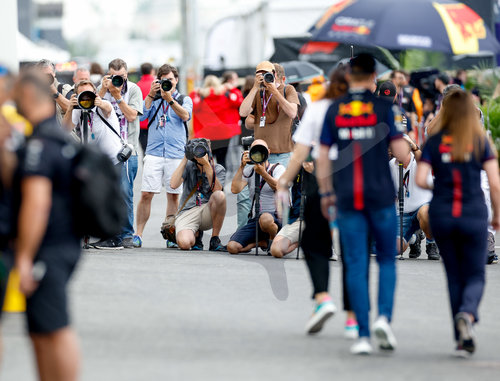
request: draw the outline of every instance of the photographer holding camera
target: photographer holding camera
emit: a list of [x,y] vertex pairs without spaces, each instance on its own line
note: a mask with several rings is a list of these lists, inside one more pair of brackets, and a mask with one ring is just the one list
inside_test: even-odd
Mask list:
[[[176,89],[179,77],[177,69],[171,65],[165,64],[158,69],[157,80],[152,83],[150,91],[144,101],[144,112],[141,120],[149,119],[148,138],[144,161],[141,199],[137,207],[137,228],[134,238],[134,247],[141,247],[143,230],[150,216],[151,202],[154,195],[160,193],[162,185],[166,187],[167,201],[166,219],[176,214],[179,204],[179,196],[182,192],[182,187],[172,188],[170,184],[173,173],[180,165],[184,155],[188,132],[186,122],[190,120],[192,113],[193,103],[190,97],[182,95]],[[173,242],[167,241],[167,247],[175,247]]]
[[[137,157],[137,153],[139,149],[139,117],[143,114],[142,99],[142,94],[140,88],[134,83],[128,81],[127,64],[121,59],[113,59],[108,66],[108,74],[103,77],[101,85],[98,89],[98,94],[101,98],[110,102],[119,121],[121,138],[127,143],[130,143],[133,147],[133,151],[131,156],[123,167],[122,180],[122,187],[124,191],[127,208],[127,219],[121,235],[122,243],[125,248],[129,248],[134,247],[132,242],[133,232],[134,213],[133,202],[133,183],[137,174],[138,161]],[[106,241],[98,248],[105,248]]]
[[297,114],[298,106],[300,103],[295,89],[291,86],[283,87],[280,81],[276,79],[276,71],[274,65],[268,61],[264,61],[257,65],[254,85],[252,89],[243,101],[240,107],[240,116],[246,117],[246,127],[254,131],[255,139],[263,139],[268,145],[271,153],[269,157],[269,163],[280,163],[286,167],[293,149],[293,143],[291,137],[291,130],[293,121]]
[[[268,241],[273,239],[281,228],[281,224],[276,215],[276,205],[274,199],[274,195],[278,180],[285,171],[285,167],[280,164],[270,164],[268,159],[269,149],[265,141],[258,139],[253,142],[249,150],[243,153],[240,165],[231,184],[231,192],[234,194],[240,193],[248,184],[249,188],[250,197],[253,201],[252,204],[256,204],[255,187],[253,182],[248,181],[253,177],[254,173],[261,176],[259,201],[260,205],[259,216],[259,231],[258,233],[259,247],[268,247]],[[248,251],[256,246],[256,216],[248,220],[247,224],[237,230],[230,239],[227,248],[231,254],[236,254]],[[246,165],[254,163],[253,167]],[[253,152],[257,152],[256,156]]]
[[175,219],[176,241],[181,250],[203,250],[202,236],[204,231],[212,229],[212,234],[209,247],[209,251],[227,251],[226,247],[222,245],[219,236],[224,220],[226,209],[226,200],[223,188],[225,181],[225,169],[221,164],[214,164],[209,140],[201,138],[189,141],[185,148],[185,155],[170,179],[170,188],[179,189],[184,183],[180,209]]

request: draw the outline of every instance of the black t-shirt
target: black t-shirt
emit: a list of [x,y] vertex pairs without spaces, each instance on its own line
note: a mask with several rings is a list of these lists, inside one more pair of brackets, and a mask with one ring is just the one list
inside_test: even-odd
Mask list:
[[470,154],[468,162],[454,162],[452,155],[452,137],[441,131],[427,140],[423,149],[421,160],[431,165],[435,176],[433,196],[430,206],[430,213],[457,218],[462,217],[472,217],[487,218],[487,211],[481,185],[481,177],[480,173],[484,162],[495,158],[488,141],[484,139],[484,149],[478,159],[474,153]]
[[414,88],[410,86],[405,86],[403,89],[402,94],[397,96],[400,98],[401,106],[405,112],[405,113],[410,114],[408,113],[416,112],[416,107],[413,100],[413,96]]
[[388,162],[388,148],[391,140],[401,138],[404,130],[402,123],[402,116],[398,105],[394,105],[383,99],[376,97],[368,90],[361,91],[351,90],[346,96],[335,101],[327,111],[320,140],[321,144],[329,146],[336,145],[338,150],[338,156],[333,165],[334,171],[334,186],[337,197],[339,210],[376,210],[393,205],[396,196]]
[[[20,196],[20,188],[22,180],[34,176],[41,176],[49,179],[52,186],[52,198],[48,225],[41,246],[66,245],[79,245],[79,238],[74,230],[74,226],[72,210],[71,182],[72,176],[72,164],[68,154],[64,154],[68,146],[65,142],[64,133],[58,125],[55,117],[44,121],[34,128],[33,134],[27,142],[26,146],[20,153],[20,163],[16,179],[18,189],[16,193]],[[19,198],[16,205],[21,205]]]

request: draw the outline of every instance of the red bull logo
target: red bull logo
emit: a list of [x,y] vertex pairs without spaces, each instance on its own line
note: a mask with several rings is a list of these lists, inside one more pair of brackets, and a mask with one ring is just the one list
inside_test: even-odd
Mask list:
[[454,54],[461,54],[474,53],[479,50],[479,44],[478,39],[484,39],[486,36],[486,30],[482,18],[471,9],[464,4],[445,4],[433,3],[433,5],[441,17],[448,34],[452,49]]
[[322,27],[330,18],[331,16],[340,12],[355,2],[357,0],[343,0],[333,5],[327,10],[316,24],[315,27],[318,29]]
[[360,116],[366,114],[373,114],[373,103],[366,103],[359,101],[353,101],[347,104],[341,103],[339,106],[339,115],[349,115],[355,117]]

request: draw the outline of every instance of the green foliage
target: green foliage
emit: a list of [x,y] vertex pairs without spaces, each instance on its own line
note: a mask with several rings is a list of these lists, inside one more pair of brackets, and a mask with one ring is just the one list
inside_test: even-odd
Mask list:
[[485,105],[481,107],[484,115],[485,121],[485,126],[491,133],[492,138],[496,145],[497,149],[500,149],[500,98],[495,98],[497,99],[487,101]]
[[434,67],[440,69],[444,69],[446,64],[446,59],[444,54],[440,52],[433,52],[418,50],[407,50],[402,52],[400,56],[401,63],[404,69],[408,71],[411,71],[423,68],[424,67]]

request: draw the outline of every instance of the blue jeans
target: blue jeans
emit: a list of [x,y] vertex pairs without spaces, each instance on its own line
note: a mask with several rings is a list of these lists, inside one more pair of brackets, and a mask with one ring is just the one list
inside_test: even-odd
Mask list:
[[358,321],[360,337],[370,337],[369,320],[370,305],[368,277],[369,266],[368,243],[367,245],[369,231],[376,242],[377,260],[379,267],[378,314],[386,317],[391,322],[392,315],[396,278],[395,258],[396,254],[396,217],[395,208],[392,206],[376,210],[352,211],[338,210],[338,223],[344,257],[347,267],[346,271],[347,285],[350,302]]
[[121,239],[129,238],[133,237],[134,230],[133,226],[134,220],[133,190],[133,184],[137,174],[138,166],[138,156],[133,154],[128,160],[122,167],[121,184],[125,196],[125,200],[127,207],[127,219],[120,236]]
[[[417,216],[419,209],[409,213],[403,213],[403,237],[407,243],[414,233],[418,231],[420,228],[419,222]],[[397,235],[399,238],[400,230],[400,216],[397,216]]]
[[279,163],[285,167],[287,167],[290,159],[291,157],[291,152],[287,153],[271,154],[270,153],[268,160],[270,164],[272,164]]

